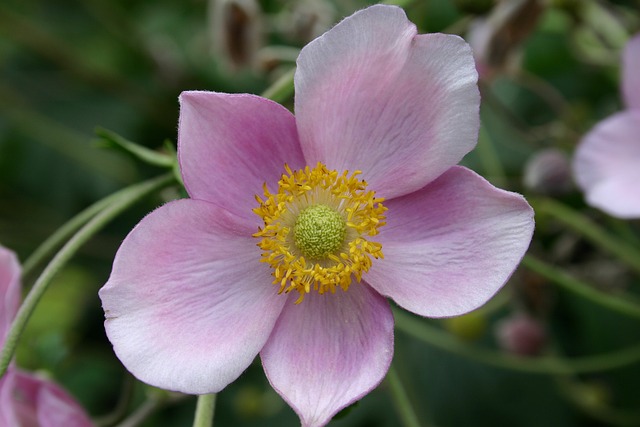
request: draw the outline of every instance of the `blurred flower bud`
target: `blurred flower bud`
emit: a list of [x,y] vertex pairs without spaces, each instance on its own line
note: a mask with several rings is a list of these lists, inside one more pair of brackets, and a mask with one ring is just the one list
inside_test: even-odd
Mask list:
[[330,2],[322,0],[304,0],[291,2],[291,6],[289,10],[281,14],[280,19],[280,26],[281,30],[294,40],[299,43],[305,44],[314,39],[322,34],[333,25],[335,17],[335,10]]
[[256,54],[261,45],[262,28],[261,13],[258,3],[254,0],[209,0],[209,14],[212,43],[215,53],[229,66],[233,69],[253,66],[256,58]]
[[473,49],[480,78],[489,79],[497,72],[511,69],[517,58],[517,48],[529,35],[535,27],[544,9],[542,0],[502,0],[493,10],[488,17],[479,19],[472,23],[468,36],[468,41]]
[[500,347],[511,353],[523,356],[534,356],[540,353],[546,341],[546,334],[544,329],[539,321],[527,314],[523,313],[517,313],[498,322],[495,329],[496,338]]
[[445,319],[444,324],[446,329],[451,333],[459,338],[469,341],[477,339],[483,334],[486,329],[486,317],[480,312],[476,311],[463,315]]
[[528,190],[546,195],[556,196],[568,193],[573,187],[571,168],[568,157],[560,150],[553,148],[549,148],[538,152],[531,157],[526,164],[524,169],[523,184]]

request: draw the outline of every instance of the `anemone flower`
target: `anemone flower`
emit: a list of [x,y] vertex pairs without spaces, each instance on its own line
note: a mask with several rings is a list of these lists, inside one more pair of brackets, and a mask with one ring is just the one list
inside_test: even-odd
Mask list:
[[387,296],[402,307],[421,316],[444,317],[466,313],[484,304],[508,279],[528,247],[533,231],[533,211],[520,195],[497,189],[472,171],[455,164],[476,145],[479,122],[479,94],[474,62],[469,46],[457,36],[437,34],[419,35],[399,7],[376,5],[355,13],[303,48],[298,58],[295,79],[295,116],[280,105],[259,96],[195,91],[182,93],[178,137],[178,151],[181,173],[189,198],[168,203],[149,214],[127,236],[116,254],[111,276],[100,292],[106,317],[105,328],[118,357],[136,377],[157,387],[194,394],[218,392],[238,377],[258,354],[271,385],[298,414],[304,426],[324,426],[336,412],[362,397],[379,384],[389,368],[393,353],[393,318]]
[[[93,425],[84,411],[67,392],[51,381],[40,378],[30,373],[20,371],[12,365],[0,380],[0,426],[23,427],[89,427]],[[11,323],[18,309],[20,300],[20,279],[21,269],[16,257],[12,252],[0,246],[0,299],[2,303],[0,314],[0,348],[4,343]]]
[[628,219],[640,217],[640,169],[638,165],[640,161],[640,102],[640,35],[636,35],[627,44],[622,55],[622,95],[628,108],[601,121],[583,138],[576,150],[573,165],[575,179],[580,188],[584,191],[587,203],[615,217]]

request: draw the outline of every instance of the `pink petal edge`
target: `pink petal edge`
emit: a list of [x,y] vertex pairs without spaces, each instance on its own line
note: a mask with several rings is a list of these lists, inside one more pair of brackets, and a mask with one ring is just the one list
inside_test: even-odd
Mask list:
[[257,206],[254,196],[263,194],[263,184],[267,183],[272,189],[285,171],[284,167],[287,163],[293,170],[303,168],[305,163],[298,141],[295,119],[289,111],[279,104],[258,96],[246,94],[230,94],[200,91],[188,91],[179,95],[181,104],[178,137],[178,152],[181,172],[187,191],[192,198],[204,200],[217,205],[259,226],[259,218],[251,210]]
[[393,356],[393,318],[388,302],[363,283],[353,283],[347,292],[340,290],[330,295],[308,294],[300,305],[293,304],[294,299],[290,298],[277,323],[271,336],[260,354],[265,372],[272,386],[298,414],[304,427],[316,427],[326,425],[337,412],[366,395],[381,382],[387,372]]
[[273,285],[268,266],[259,262],[260,252],[242,220],[210,203],[191,199],[183,199],[166,204],[149,214],[128,235],[117,252],[110,278],[99,294],[106,314],[105,329],[117,355],[128,370],[142,381],[161,388],[193,394],[217,392],[233,381],[248,367],[267,340],[285,301],[277,292],[277,287]]
[[14,252],[4,247],[0,246],[0,299],[2,306],[0,313],[0,348],[4,345],[6,335],[17,312],[20,304],[21,296],[21,267],[17,258]]
[[84,410],[69,393],[53,382],[39,377],[33,374],[11,368],[0,381],[0,421],[7,423],[2,425],[12,426],[16,425],[47,427],[90,427],[94,425]]
[[337,170],[360,170],[372,189],[385,198],[390,198],[418,190],[455,164],[476,145],[479,126],[479,92],[477,86],[477,74],[471,50],[466,42],[457,36],[440,34],[416,35],[416,28],[407,18],[403,10],[395,6],[376,5],[360,11],[345,19],[328,32],[305,46],[300,53],[295,79],[296,98],[295,108],[300,140],[308,164],[320,161]]
[[528,248],[534,228],[533,211],[521,195],[498,189],[469,169],[455,166],[420,191],[387,202],[387,225],[382,228],[378,240],[383,246],[384,259],[375,260],[371,269],[363,278],[382,295],[391,297],[397,304],[416,314],[431,317],[446,317],[464,314],[486,303],[505,283],[516,268]]
[[637,165],[640,160],[640,143],[637,138],[640,133],[640,110],[628,110],[616,114],[598,123],[581,141],[575,152],[573,162],[573,169],[576,182],[585,193],[587,203],[613,216],[621,218],[640,218],[640,189],[637,184],[640,180],[640,170]]

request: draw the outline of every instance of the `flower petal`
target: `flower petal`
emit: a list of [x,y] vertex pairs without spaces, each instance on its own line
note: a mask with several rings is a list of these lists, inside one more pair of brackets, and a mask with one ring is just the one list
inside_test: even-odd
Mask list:
[[294,409],[300,417],[303,426],[323,426],[341,409],[359,399],[379,384],[388,370],[393,354],[393,318],[387,301],[364,284],[354,283],[346,292],[339,290],[334,294],[321,295],[311,292],[298,306],[292,303],[293,299],[286,305],[269,340],[260,354],[267,377],[272,386]]
[[16,256],[12,251],[0,246],[0,302],[2,308],[0,310],[0,348],[4,345],[6,335],[17,312],[20,304],[21,294],[21,282],[20,284],[21,268]]
[[495,188],[480,176],[463,167],[454,167],[421,190],[401,198],[387,201],[387,224],[376,238],[383,244],[384,259],[376,260],[364,279],[377,291],[394,299],[400,306],[421,316],[446,317],[466,313],[482,305],[501,288],[513,272],[529,246],[534,227],[533,211],[522,196]]
[[339,23],[330,31],[308,44],[300,53],[295,79],[296,95],[295,109],[301,143],[307,163],[324,162],[332,170],[361,170],[369,185],[386,199],[418,190],[455,164],[476,145],[479,126],[479,92],[477,86],[477,75],[471,51],[467,43],[457,36],[440,34],[416,35],[416,29],[399,7],[377,5],[358,12]]
[[573,164],[574,174],[578,184],[586,194],[586,199],[589,204],[617,217],[624,218],[635,218],[640,217],[640,190],[638,186],[640,179],[640,170],[637,165],[640,160],[640,142],[637,137],[640,133],[640,111],[634,110],[629,110],[614,115],[597,124],[583,139],[576,150]]
[[128,370],[141,380],[158,387],[194,394],[217,392],[238,377],[252,361],[265,343],[286,299],[277,295],[277,287],[271,284],[269,268],[260,261],[260,252],[245,225],[230,213],[207,202],[185,199],[164,205],[147,216],[127,236],[116,255],[111,276],[100,292],[106,316],[105,328],[117,355]]
[[9,422],[7,426],[19,425],[24,426],[55,427],[89,427],[93,425],[83,408],[64,390],[56,384],[50,381],[38,378],[37,376],[10,368],[0,386],[0,395],[2,414],[1,420]]
[[622,62],[622,90],[627,106],[634,109],[640,109],[640,33],[627,42],[623,53]]
[[284,166],[286,162],[293,170],[302,168],[305,164],[299,144],[294,116],[281,105],[257,96],[245,94],[228,94],[198,91],[182,93],[180,97],[181,108],[178,135],[178,152],[183,179],[188,192],[192,198],[209,201],[257,224],[260,220],[251,210],[256,207],[255,194],[262,194],[263,184],[275,185],[285,171]]

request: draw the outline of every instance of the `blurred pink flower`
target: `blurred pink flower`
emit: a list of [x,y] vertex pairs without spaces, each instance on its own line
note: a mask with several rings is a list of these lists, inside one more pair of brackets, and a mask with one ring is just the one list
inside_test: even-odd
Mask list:
[[[67,392],[51,381],[37,377],[31,373],[23,372],[11,365],[6,373],[0,380],[0,426],[23,427],[89,427],[93,425],[84,411]],[[0,299],[3,305],[0,314],[0,347],[3,346],[12,321],[16,314],[20,303],[20,280],[21,268],[14,253],[0,246]]]
[[640,167],[640,95],[640,35],[637,35],[627,43],[622,56],[622,94],[628,108],[598,123],[582,140],[576,150],[573,165],[575,180],[585,193],[587,203],[613,216],[621,218],[640,218]]
[[459,37],[439,34],[419,35],[400,8],[379,5],[354,13],[300,51],[295,79],[295,116],[278,104],[255,95],[202,92],[182,93],[178,140],[180,167],[189,198],[170,202],[148,215],[127,236],[115,257],[112,274],[100,292],[106,316],[105,328],[119,359],[138,379],[159,387],[194,394],[218,392],[238,377],[259,353],[270,384],[296,410],[304,426],[323,426],[338,411],[370,392],[385,376],[393,355],[393,318],[386,296],[409,311],[423,316],[446,317],[466,313],[484,304],[508,279],[528,247],[533,230],[533,212],[522,196],[495,188],[483,178],[456,163],[475,146],[479,127],[479,97],[477,75],[469,46]]

